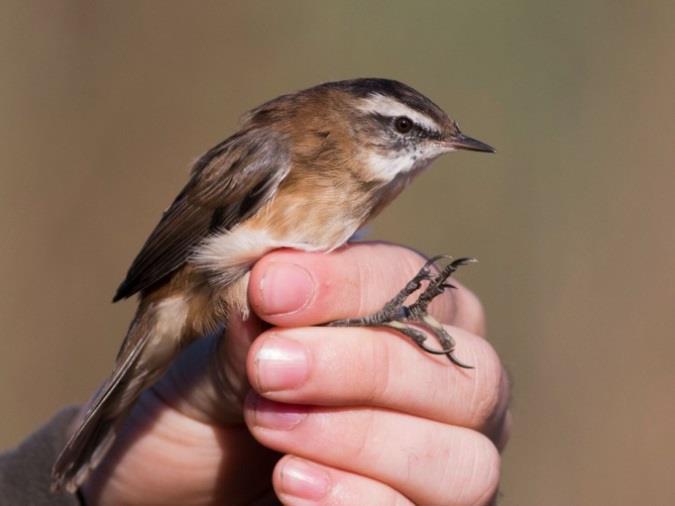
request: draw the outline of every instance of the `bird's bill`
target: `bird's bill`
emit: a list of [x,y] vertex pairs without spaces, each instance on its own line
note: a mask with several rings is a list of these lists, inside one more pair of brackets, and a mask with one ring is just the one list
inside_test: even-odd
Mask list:
[[453,136],[446,141],[446,143],[449,149],[460,150],[495,153],[495,149],[483,142],[460,133]]

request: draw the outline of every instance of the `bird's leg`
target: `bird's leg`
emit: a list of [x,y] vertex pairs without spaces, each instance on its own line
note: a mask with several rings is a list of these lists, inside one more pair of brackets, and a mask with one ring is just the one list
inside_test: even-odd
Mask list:
[[[330,322],[328,326],[383,326],[391,328],[409,337],[423,350],[428,353],[446,355],[451,362],[460,367],[467,368],[471,367],[459,361],[453,354],[455,345],[453,338],[447,332],[443,326],[428,313],[428,306],[432,300],[449,288],[455,287],[446,281],[461,266],[475,262],[474,258],[460,258],[449,263],[437,274],[433,275],[431,269],[434,264],[447,256],[436,256],[429,260],[395,297],[388,301],[381,310],[371,315],[360,318],[352,318]],[[438,350],[431,348],[425,343],[427,336],[415,326],[424,327],[432,333],[442,347]],[[423,281],[429,282],[415,302],[409,305],[403,304],[407,298],[421,288]]]
[[329,323],[328,326],[379,326],[390,321],[403,319],[407,317],[407,312],[406,308],[403,304],[407,297],[417,291],[421,286],[423,281],[428,281],[432,279],[432,274],[431,267],[443,256],[438,256],[427,261],[417,274],[406,285],[399,293],[384,305],[382,309],[366,317],[337,320]]

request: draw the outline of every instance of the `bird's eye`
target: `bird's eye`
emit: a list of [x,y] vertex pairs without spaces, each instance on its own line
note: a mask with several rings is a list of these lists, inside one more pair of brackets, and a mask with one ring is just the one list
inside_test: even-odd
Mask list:
[[398,132],[404,134],[410,132],[413,126],[413,123],[411,119],[405,116],[400,116],[395,119],[394,124],[395,127]]

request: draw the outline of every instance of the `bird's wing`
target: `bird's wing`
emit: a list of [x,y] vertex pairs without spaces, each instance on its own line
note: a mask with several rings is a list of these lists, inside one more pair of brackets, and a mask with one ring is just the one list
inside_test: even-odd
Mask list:
[[230,229],[253,214],[274,195],[279,184],[288,173],[290,166],[288,150],[284,139],[273,131],[259,128],[238,133],[211,149],[195,163],[190,180],[161,219],[132,264],[125,279],[116,292],[113,301],[128,297],[154,284],[180,267],[188,258],[195,246],[212,233]]

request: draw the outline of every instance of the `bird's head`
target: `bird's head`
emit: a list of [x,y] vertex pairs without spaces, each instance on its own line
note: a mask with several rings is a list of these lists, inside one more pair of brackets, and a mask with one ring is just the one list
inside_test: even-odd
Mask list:
[[439,155],[456,150],[494,152],[493,147],[463,134],[456,123],[442,109],[421,93],[398,81],[378,78],[361,78],[326,83],[275,99],[252,111],[246,120],[286,126],[298,144],[312,144],[306,140],[312,137],[320,138],[323,144],[330,143],[340,151],[357,157],[361,162],[363,176],[370,180],[390,181],[401,175],[409,174],[425,167]]
[[353,121],[362,143],[361,153],[374,176],[384,179],[388,179],[423,168],[441,154],[459,149],[486,152],[494,152],[493,148],[486,144],[463,134],[454,120],[450,119],[446,113],[428,98],[405,84],[392,80],[371,78],[339,82],[333,85],[345,90],[350,99],[351,107],[355,112]]

